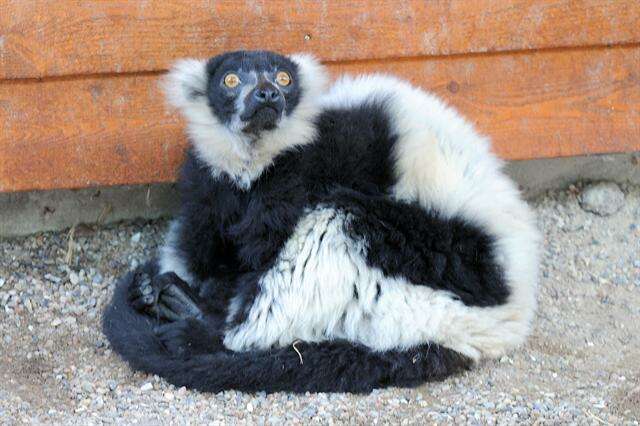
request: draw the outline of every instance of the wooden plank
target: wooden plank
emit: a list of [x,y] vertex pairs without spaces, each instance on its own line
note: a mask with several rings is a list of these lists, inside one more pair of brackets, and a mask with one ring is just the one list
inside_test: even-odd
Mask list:
[[[640,47],[536,52],[507,55],[499,54],[391,61],[372,61],[355,64],[338,64],[330,66],[333,73],[350,72],[387,71],[404,77],[441,95],[476,123],[479,129],[493,138],[496,151],[505,158],[514,159],[567,156],[595,153],[640,151]],[[170,181],[185,144],[180,122],[176,117],[164,112],[164,105],[157,88],[157,75],[137,76],[127,75],[76,79],[61,79],[39,83],[31,81],[0,82],[0,121],[5,127],[0,136],[0,191],[60,188]]]
[[640,47],[609,48],[565,51],[530,52],[505,55],[500,54],[463,56],[432,60],[411,60],[376,63],[340,65],[334,68],[339,72],[358,73],[363,67],[402,76],[417,85],[427,88],[445,99],[473,122],[480,131],[492,138],[496,152],[502,157],[510,160],[582,155],[587,154],[640,151]]
[[157,75],[145,76],[129,76],[122,77],[70,79],[42,82],[0,83],[0,122],[5,123],[0,137],[0,191],[31,189],[74,188],[101,185],[169,181],[181,159],[183,136],[177,117],[166,112],[165,103],[157,88]]
[[266,48],[286,52],[303,50],[313,52],[325,60],[336,61],[460,54],[470,52],[508,51],[575,46],[639,43],[640,39],[640,2],[636,0],[473,0],[302,0],[294,2],[287,0],[135,0],[66,1],[52,0],[0,0],[0,78],[35,78],[50,76],[164,70],[176,58],[188,56],[208,57],[225,50]]

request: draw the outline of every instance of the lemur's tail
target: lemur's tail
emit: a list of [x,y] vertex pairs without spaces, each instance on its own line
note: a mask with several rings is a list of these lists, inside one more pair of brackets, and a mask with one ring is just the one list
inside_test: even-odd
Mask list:
[[363,346],[343,341],[316,343],[299,342],[293,346],[265,351],[234,352],[223,349],[185,359],[173,357],[160,343],[153,332],[154,324],[145,316],[139,314],[127,304],[126,291],[133,276],[129,274],[118,283],[112,300],[104,313],[103,329],[113,349],[135,369],[159,375],[176,386],[184,386],[206,392],[217,392],[228,389],[252,392],[263,391],[269,392],[284,391],[301,393],[306,392],[345,392],[364,393],[387,386],[416,386],[428,381],[437,381],[470,367],[472,360],[454,351],[435,344],[424,345],[404,351],[375,352]]

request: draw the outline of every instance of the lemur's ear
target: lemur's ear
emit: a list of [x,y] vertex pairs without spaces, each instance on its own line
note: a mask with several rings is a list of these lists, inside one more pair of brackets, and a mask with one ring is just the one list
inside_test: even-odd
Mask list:
[[207,63],[205,60],[190,59],[183,59],[174,64],[162,82],[162,87],[170,104],[175,107],[182,110],[191,106],[195,103],[206,102],[207,84],[208,84]]
[[206,102],[207,88],[209,76],[215,73],[217,69],[232,52],[228,52],[213,57],[208,60],[192,59],[183,59],[176,62],[171,68],[165,79],[163,81],[162,86],[169,102],[173,106],[181,110],[202,102]]
[[315,56],[307,53],[297,53],[289,55],[289,59],[297,65],[299,74],[303,83],[303,87],[307,92],[307,98],[314,99],[325,91],[328,85],[329,79],[327,70]]

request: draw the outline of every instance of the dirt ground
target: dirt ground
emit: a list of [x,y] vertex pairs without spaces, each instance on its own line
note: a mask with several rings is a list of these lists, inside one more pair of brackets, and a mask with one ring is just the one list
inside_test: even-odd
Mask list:
[[245,394],[233,391],[216,394],[203,394],[175,388],[156,377],[133,372],[111,351],[99,328],[100,315],[117,277],[153,254],[161,239],[166,221],[125,223],[110,227],[78,226],[72,232],[50,233],[0,241],[0,424],[44,423],[71,424],[133,423],[152,424],[278,424],[283,423],[362,424],[516,424],[639,424],[640,412],[640,187],[622,187],[626,197],[621,210],[606,218],[582,210],[577,200],[581,185],[567,191],[553,192],[533,202],[545,237],[538,313],[534,330],[526,346],[498,360],[487,361],[467,373],[444,382],[411,389],[380,390],[366,396],[339,394],[287,395]]

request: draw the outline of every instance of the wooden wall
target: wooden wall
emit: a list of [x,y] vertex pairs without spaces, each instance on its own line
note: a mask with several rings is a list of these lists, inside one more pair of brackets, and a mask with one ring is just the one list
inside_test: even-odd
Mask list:
[[640,1],[636,0],[259,0],[103,0],[0,0],[0,192],[171,181],[185,144],[181,119],[167,111],[157,84],[159,77],[177,57],[209,57],[225,50],[263,48],[284,52],[309,51],[324,59],[332,73],[380,71],[392,72],[440,95],[467,115],[483,132],[493,137],[496,153],[510,160],[614,152],[640,151]]

